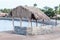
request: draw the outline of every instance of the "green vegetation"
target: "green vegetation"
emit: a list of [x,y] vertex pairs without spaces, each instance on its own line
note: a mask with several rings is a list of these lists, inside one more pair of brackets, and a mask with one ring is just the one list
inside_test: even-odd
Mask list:
[[[53,8],[46,6],[42,9],[39,10],[41,10],[48,16],[51,18],[57,15],[58,14],[60,14],[60,4],[57,6],[56,6]],[[32,5],[35,7],[38,6],[36,3]],[[60,19],[60,18],[59,17],[59,19]]]
[[51,8],[46,6],[46,8],[45,6],[43,10],[42,8],[42,10],[47,16],[52,17],[55,15],[54,10]]
[[10,13],[11,9],[9,9],[3,8],[5,9],[0,9],[1,12],[6,13]]
[[59,6],[55,6],[54,9],[50,7],[45,6],[43,9],[41,9],[47,16],[52,17],[58,15],[56,14],[60,14],[60,4]]

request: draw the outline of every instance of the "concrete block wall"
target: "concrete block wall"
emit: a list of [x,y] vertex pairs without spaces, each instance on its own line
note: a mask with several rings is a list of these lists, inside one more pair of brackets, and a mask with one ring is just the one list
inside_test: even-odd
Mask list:
[[48,29],[48,31],[45,27],[45,29],[40,27],[31,27],[33,28],[29,27],[21,27],[15,26],[14,29],[17,34],[28,35],[33,34],[34,35],[39,34],[43,34],[48,32],[52,29]]
[[26,32],[27,28],[28,27],[21,27],[15,26],[14,29],[15,33],[19,34],[26,35],[27,31]]

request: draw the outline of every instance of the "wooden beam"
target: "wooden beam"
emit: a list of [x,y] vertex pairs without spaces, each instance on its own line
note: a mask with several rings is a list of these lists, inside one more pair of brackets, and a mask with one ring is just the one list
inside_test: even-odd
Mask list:
[[33,31],[32,23],[32,20],[30,20],[31,22],[31,35]]
[[14,28],[14,17],[12,15],[12,22]]
[[20,18],[20,27],[22,27],[22,18]]
[[31,25],[30,24],[31,20],[29,18],[28,21],[29,22],[28,24],[29,28]]
[[44,25],[44,18],[43,20],[43,27]]
[[37,21],[36,19],[36,28],[38,26]]
[[57,24],[57,16],[56,14],[56,18],[55,27]]
[[30,20],[31,22],[31,28],[32,26],[32,20]]

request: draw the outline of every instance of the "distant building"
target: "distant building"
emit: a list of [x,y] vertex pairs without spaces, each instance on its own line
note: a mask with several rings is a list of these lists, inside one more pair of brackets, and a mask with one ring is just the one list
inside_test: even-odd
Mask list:
[[56,18],[60,18],[60,14],[55,15],[57,16],[53,16],[54,20]]
[[4,13],[0,11],[0,17],[4,17],[8,15],[8,13]]
[[60,14],[59,14],[56,16],[60,18]]

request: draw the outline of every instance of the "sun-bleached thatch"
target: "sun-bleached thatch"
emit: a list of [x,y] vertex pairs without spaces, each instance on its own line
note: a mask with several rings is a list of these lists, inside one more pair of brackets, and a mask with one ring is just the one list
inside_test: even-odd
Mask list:
[[14,17],[22,18],[35,19],[40,19],[38,20],[42,19],[49,20],[50,18],[45,14],[43,13],[45,12],[43,12],[38,8],[27,6],[19,6],[15,8],[11,11],[10,15]]
[[[31,19],[36,20],[36,27],[38,27],[38,25],[37,25],[37,20],[43,19],[43,22],[44,20],[49,20],[50,18],[47,15],[44,14],[44,12],[41,11],[39,8],[35,8],[35,7],[29,7],[29,6],[19,6],[15,8],[10,12],[10,16],[12,16],[12,22],[13,22],[13,26],[15,30],[15,33],[17,31],[17,33],[19,33],[20,34],[20,32],[21,32],[21,34],[25,32],[27,34],[29,33],[29,34],[33,34],[33,32],[35,33],[35,32],[38,32],[35,29],[37,29],[37,28],[34,28],[32,27],[32,20]],[[27,18],[29,22],[29,24],[28,24],[30,28],[27,27],[22,27],[22,18]],[[20,18],[20,26],[18,30],[18,26],[16,27],[14,26],[14,18]],[[26,29],[26,31],[24,29],[21,29],[21,28],[25,28]],[[31,22],[31,25],[30,25],[30,22]],[[27,29],[30,29],[29,31]],[[44,24],[43,25],[44,25]],[[16,28],[17,28],[17,29]],[[24,31],[23,30],[24,30]],[[22,32],[21,31],[22,31]],[[27,33],[26,32],[27,32]]]

